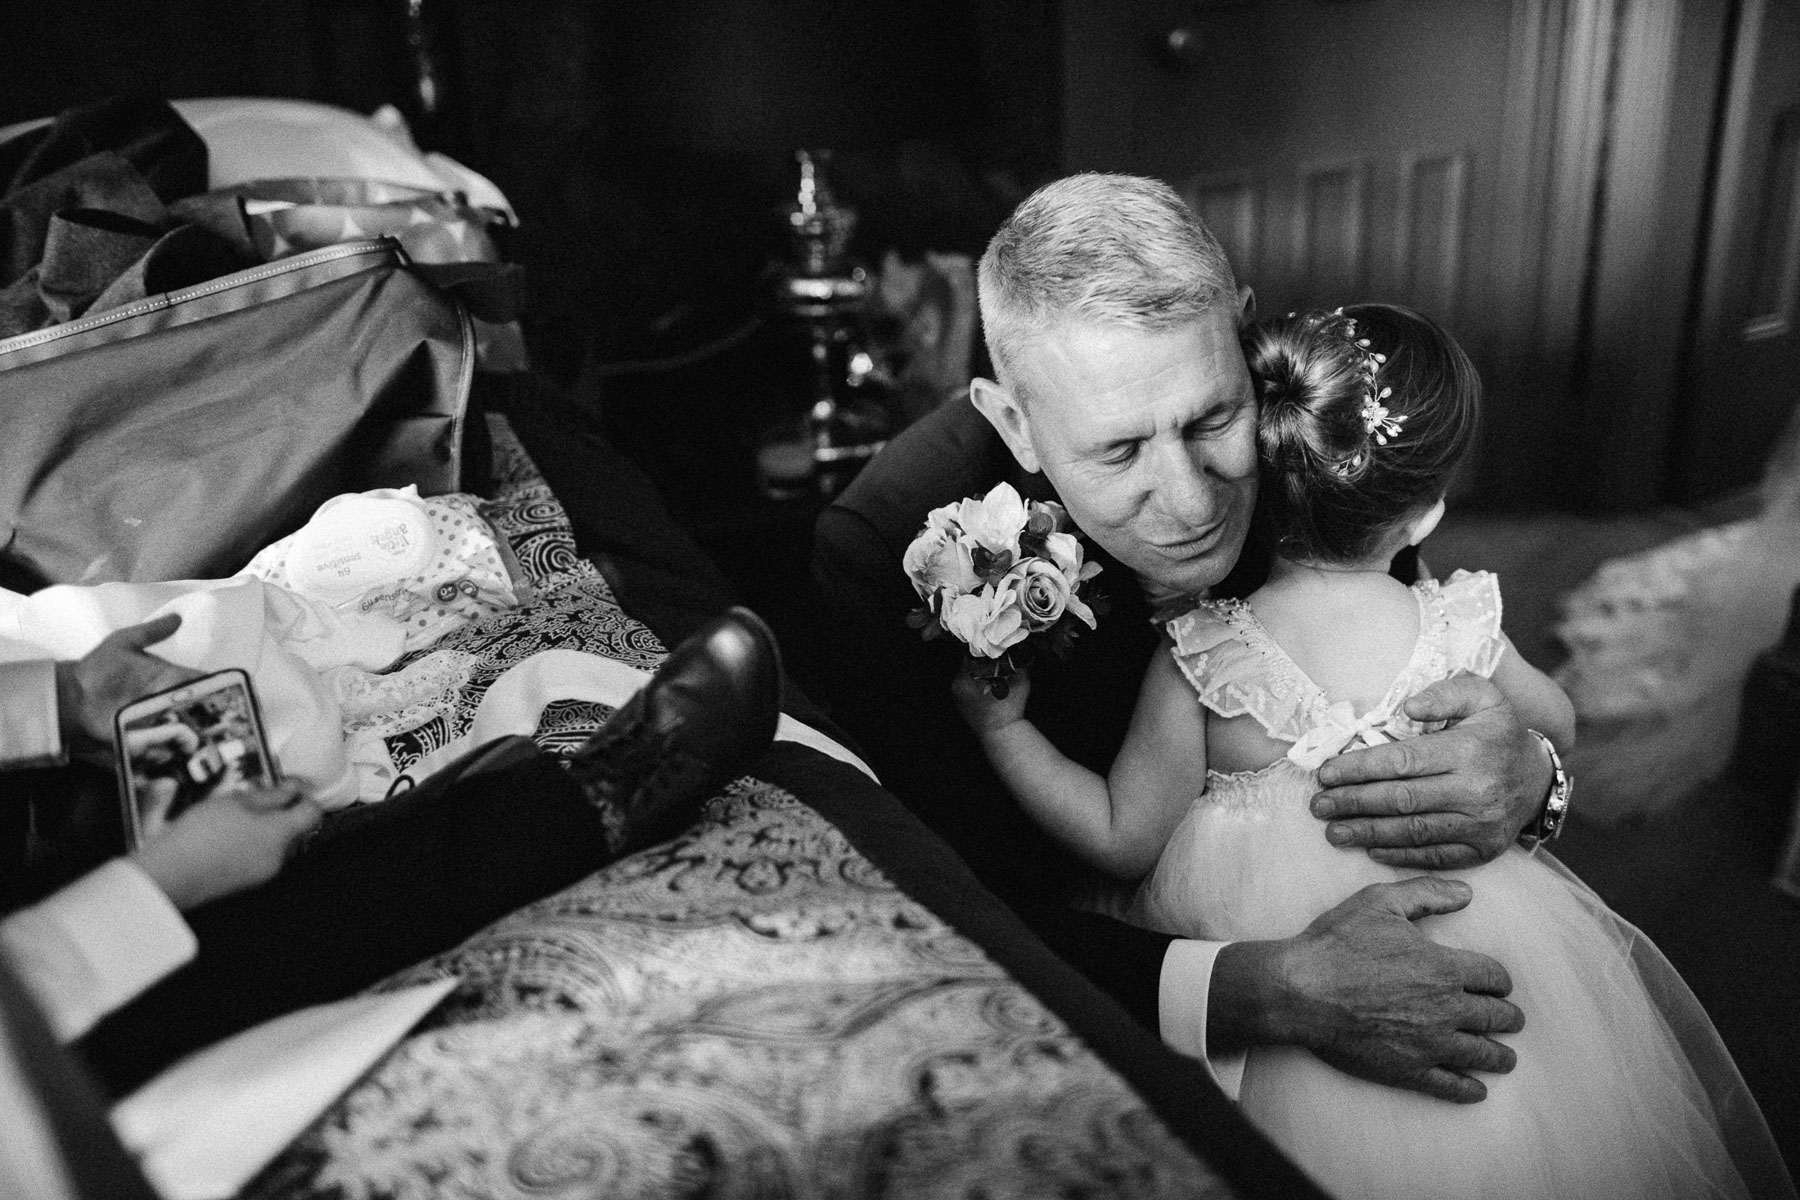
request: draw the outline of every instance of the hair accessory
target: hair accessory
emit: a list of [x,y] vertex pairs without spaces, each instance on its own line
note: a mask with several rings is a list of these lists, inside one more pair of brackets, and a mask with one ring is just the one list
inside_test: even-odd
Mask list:
[[1378,444],[1386,445],[1390,437],[1397,436],[1401,431],[1401,424],[1405,419],[1405,415],[1391,415],[1388,409],[1379,402],[1391,395],[1392,388],[1383,388],[1378,396],[1373,394],[1366,396],[1360,413],[1365,426],[1365,432],[1373,436]]
[[[1369,338],[1359,337],[1355,318],[1344,317],[1340,307],[1333,314],[1343,318],[1342,335],[1363,354],[1360,369],[1366,384],[1366,391],[1359,414],[1363,422],[1365,435],[1379,445],[1387,445],[1391,439],[1400,435],[1407,414],[1392,414],[1382,402],[1392,395],[1392,387],[1377,387],[1377,374],[1387,360],[1386,354],[1374,351]],[[1362,465],[1370,451],[1365,447],[1335,465],[1334,470],[1340,477],[1347,477]]]

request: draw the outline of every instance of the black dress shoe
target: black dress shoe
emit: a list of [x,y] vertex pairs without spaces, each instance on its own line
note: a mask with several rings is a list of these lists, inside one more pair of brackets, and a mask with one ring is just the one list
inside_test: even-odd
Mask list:
[[631,697],[571,758],[570,770],[602,814],[610,856],[621,856],[672,836],[695,820],[702,802],[744,773],[772,741],[779,715],[782,673],[776,640],[762,620],[746,608],[734,607],[677,646],[641,690]]

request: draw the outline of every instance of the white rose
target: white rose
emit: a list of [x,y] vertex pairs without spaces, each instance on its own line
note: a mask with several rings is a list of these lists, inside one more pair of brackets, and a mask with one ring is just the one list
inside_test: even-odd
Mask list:
[[980,588],[981,582],[974,569],[969,549],[946,528],[927,527],[910,544],[903,558],[903,566],[918,595],[927,600],[941,590],[954,595]]
[[1020,552],[1019,537],[1027,522],[1026,506],[1016,490],[1009,483],[1002,483],[991,490],[983,499],[964,499],[956,518],[967,538],[993,555],[1010,554],[1015,560]]
[[1082,577],[1083,551],[1079,540],[1074,534],[1055,532],[1045,536],[1045,554],[1053,562],[1073,589]]
[[1033,632],[1049,628],[1061,617],[1073,598],[1072,583],[1055,563],[1034,557],[1022,564],[1007,579],[1017,586],[1020,608],[1026,628]]
[[1029,635],[1018,605],[1018,592],[1009,580],[997,585],[988,585],[978,591],[946,599],[940,619],[947,630],[968,645],[972,654],[996,659]]
[[964,502],[959,501],[932,509],[926,516],[925,528],[945,530],[953,535],[961,531],[956,522]]

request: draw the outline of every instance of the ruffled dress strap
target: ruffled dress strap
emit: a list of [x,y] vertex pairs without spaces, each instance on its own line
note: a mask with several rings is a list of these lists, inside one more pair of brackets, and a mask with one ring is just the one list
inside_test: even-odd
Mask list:
[[1427,580],[1415,585],[1423,594],[1427,607],[1443,624],[1444,675],[1466,671],[1485,677],[1491,676],[1505,654],[1506,644],[1502,631],[1502,602],[1498,578],[1493,572],[1458,570],[1443,582]]
[[1313,709],[1323,698],[1270,639],[1243,600],[1202,600],[1196,608],[1168,622],[1166,628],[1174,642],[1172,653],[1183,674],[1194,687],[1203,706],[1222,718],[1251,715],[1272,737],[1288,741],[1298,740],[1312,723]]

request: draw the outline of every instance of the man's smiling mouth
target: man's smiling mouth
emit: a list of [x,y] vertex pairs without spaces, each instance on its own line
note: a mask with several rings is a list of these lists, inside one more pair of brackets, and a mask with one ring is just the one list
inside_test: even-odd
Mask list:
[[1226,524],[1222,519],[1175,540],[1152,544],[1163,553],[1192,554],[1208,548]]

